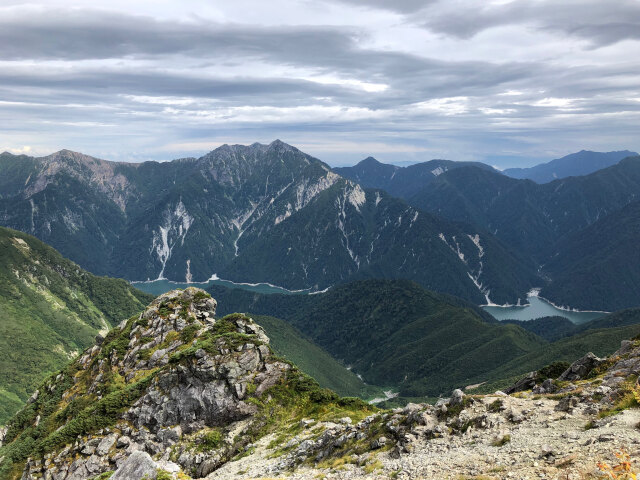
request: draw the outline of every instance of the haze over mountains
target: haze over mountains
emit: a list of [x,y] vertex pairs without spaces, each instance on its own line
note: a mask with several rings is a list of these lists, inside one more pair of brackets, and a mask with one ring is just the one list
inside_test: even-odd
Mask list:
[[555,160],[528,168],[511,168],[505,169],[502,173],[513,178],[534,180],[537,183],[546,183],[571,176],[587,175],[601,169],[614,165],[624,158],[632,156],[638,156],[638,152],[632,152],[627,150],[610,152],[596,152],[583,150]]

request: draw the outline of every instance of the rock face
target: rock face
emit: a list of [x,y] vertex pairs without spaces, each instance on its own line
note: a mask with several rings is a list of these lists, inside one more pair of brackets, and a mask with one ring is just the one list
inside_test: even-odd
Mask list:
[[[81,480],[118,468],[113,478],[136,480],[148,476],[155,479],[156,466],[149,455],[166,462],[171,458],[184,470],[199,478],[204,476],[238,453],[243,444],[224,437],[233,428],[236,436],[251,425],[249,419],[259,411],[256,403],[248,400],[257,398],[281,380],[291,366],[274,358],[268,345],[269,340],[261,327],[242,314],[234,314],[219,320],[215,319],[216,301],[202,290],[190,288],[168,292],[154,300],[143,313],[124,322],[97,345],[86,351],[77,362],[73,385],[62,394],[65,403],[94,401],[105,405],[99,409],[116,409],[109,426],[78,438],[75,442],[48,454],[46,458],[28,460],[23,480],[39,478],[43,475],[58,480]],[[211,442],[212,448],[199,448],[202,442]],[[61,429],[66,427],[75,420],[71,418]],[[38,405],[38,396],[31,403]]]

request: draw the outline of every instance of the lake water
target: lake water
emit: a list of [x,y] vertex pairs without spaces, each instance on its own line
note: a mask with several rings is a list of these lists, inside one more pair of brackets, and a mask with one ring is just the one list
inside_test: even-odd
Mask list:
[[606,315],[606,312],[576,311],[570,311],[561,309],[556,307],[547,301],[535,295],[528,296],[529,306],[510,306],[506,307],[494,306],[483,306],[482,308],[498,320],[501,321],[509,319],[525,321],[547,316],[560,316],[568,319],[575,324],[581,324]]
[[227,280],[219,279],[215,274],[212,278],[205,282],[187,283],[175,282],[167,280],[158,280],[142,282],[131,282],[135,287],[147,293],[157,296],[177,288],[182,289],[192,286],[204,289],[212,285],[219,285],[230,288],[239,288],[259,293],[267,294],[271,294],[275,293],[284,294],[309,293],[310,290],[295,291],[291,291],[284,288],[265,283],[258,283],[254,284],[244,283],[237,283]]
[[[578,325],[605,316],[606,312],[574,311],[564,310],[556,307],[547,301],[538,297],[535,291],[528,296],[529,306],[510,306],[506,307],[496,306],[483,306],[482,308],[499,321],[510,319],[525,321],[547,316],[563,316]],[[204,289],[212,285],[219,285],[230,288],[238,288],[264,294],[272,294],[276,293],[283,294],[310,293],[310,290],[291,291],[281,287],[265,283],[235,283],[231,281],[217,278],[216,274],[206,282],[192,283],[175,282],[167,280],[159,280],[143,282],[132,282],[135,287],[143,291],[156,296],[177,288],[183,289],[192,286]]]

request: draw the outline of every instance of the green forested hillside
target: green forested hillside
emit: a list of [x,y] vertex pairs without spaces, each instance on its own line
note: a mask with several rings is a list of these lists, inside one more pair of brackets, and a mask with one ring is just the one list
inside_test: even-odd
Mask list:
[[621,311],[579,326],[569,325],[564,318],[546,318],[519,324],[501,323],[482,310],[462,300],[428,291],[409,281],[366,280],[335,287],[324,293],[312,295],[264,295],[241,290],[215,286],[208,289],[219,302],[221,315],[236,311],[274,315],[292,324],[335,357],[354,367],[353,371],[362,375],[367,383],[397,388],[403,397],[436,396],[466,385],[498,381],[532,371],[555,361],[572,361],[591,351],[598,355],[608,355],[618,348],[621,340],[640,334],[640,308]]
[[276,353],[290,361],[307,374],[314,378],[321,386],[331,389],[341,395],[368,398],[380,393],[380,388],[367,385],[352,372],[346,368],[324,350],[306,338],[304,334],[288,323],[278,318],[258,315],[252,317],[254,321],[263,327],[271,340],[270,344]]
[[290,322],[335,357],[354,367],[354,372],[361,374],[368,383],[399,388],[402,396],[435,396],[446,393],[452,388],[480,381],[505,362],[535,350],[546,344],[543,339],[516,326],[499,324],[492,317],[476,307],[462,300],[428,291],[415,283],[401,280],[395,281],[367,280],[336,287],[323,294],[309,295],[260,295],[236,289],[213,287],[208,289],[219,302],[221,314],[237,311],[273,315]]
[[93,343],[97,332],[105,333],[113,326],[140,310],[150,301],[151,297],[131,287],[126,281],[95,276],[86,272],[51,248],[33,237],[10,229],[0,228],[0,425],[23,404],[44,377],[58,370],[85,348]]
[[556,303],[580,306],[585,309],[614,310],[640,306],[640,202],[636,201],[601,219],[585,229],[571,235],[559,243],[551,260],[544,266],[553,278],[553,282],[542,290],[542,295]]

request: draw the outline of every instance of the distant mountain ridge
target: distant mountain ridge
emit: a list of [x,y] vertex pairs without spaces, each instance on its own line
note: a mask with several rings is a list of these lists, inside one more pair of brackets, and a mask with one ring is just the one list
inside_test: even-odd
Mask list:
[[[449,219],[476,225],[491,232],[516,251],[528,253],[541,267],[543,273],[550,277],[551,283],[543,288],[542,296],[552,299],[555,303],[576,308],[602,310],[614,310],[640,305],[640,294],[634,269],[640,268],[640,263],[630,248],[633,243],[635,223],[633,218],[638,209],[640,194],[640,157],[627,157],[615,165],[584,176],[567,178],[544,184],[537,184],[530,180],[520,180],[472,167],[466,167],[446,172],[428,187],[410,199],[411,205]],[[625,266],[618,271],[613,265]],[[625,292],[617,291],[623,284]]]
[[601,169],[614,165],[626,157],[638,156],[638,153],[626,150],[621,151],[603,152],[598,152],[582,150],[573,154],[528,168],[511,168],[505,169],[502,173],[510,177],[520,179],[529,179],[541,184],[572,176],[580,176],[589,174]]
[[493,167],[479,162],[462,162],[437,159],[419,163],[404,167],[382,163],[372,157],[368,157],[352,167],[339,167],[332,169],[337,173],[346,178],[358,183],[366,188],[376,188],[385,190],[390,194],[399,198],[408,199],[430,184],[433,180],[446,171],[466,166],[473,166],[494,171]]
[[448,222],[416,209],[380,191],[364,190],[361,186],[336,174],[324,163],[277,139],[269,145],[224,145],[198,159],[188,158],[165,163],[149,162],[138,164],[108,162],[65,150],[43,158],[0,155],[0,224],[36,235],[91,272],[135,280],[163,278],[200,282],[215,274],[234,281],[267,282],[293,289],[322,288],[356,278],[384,277],[413,279],[433,290],[457,295],[477,303],[515,302],[537,283],[533,268],[482,229]]

